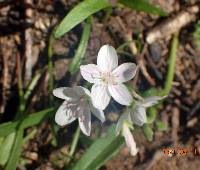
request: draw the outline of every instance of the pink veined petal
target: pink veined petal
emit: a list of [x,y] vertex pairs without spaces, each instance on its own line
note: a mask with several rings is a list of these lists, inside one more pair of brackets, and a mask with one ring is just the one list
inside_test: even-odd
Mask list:
[[53,95],[57,97],[68,101],[73,100],[77,100],[79,97],[75,91],[74,92],[73,88],[65,87],[59,87],[61,88],[57,88],[53,90]]
[[107,106],[109,103],[111,97],[109,93],[106,85],[100,84],[94,84],[92,87],[91,91],[91,95],[92,103],[95,107],[101,110],[104,110]]
[[93,64],[89,64],[87,65],[81,65],[80,68],[81,75],[82,75],[84,79],[91,83],[98,83],[100,80],[100,75],[101,77],[100,73],[101,74],[98,67],[96,66],[98,65]]
[[79,119],[79,124],[80,128],[85,135],[90,136],[91,128],[91,113],[89,107],[90,106],[88,106],[84,108],[83,113],[83,114],[79,116],[78,121]]
[[126,105],[128,106],[132,103],[133,99],[131,95],[130,94],[130,93],[124,84],[119,84],[115,85],[110,85],[109,84],[108,89],[111,95],[114,99],[116,101],[122,105]]
[[126,124],[124,124],[123,127],[123,135],[125,139],[127,147],[128,147],[132,156],[135,156],[137,154],[138,150],[136,146],[136,144],[132,135],[130,131],[130,130]]
[[116,68],[118,65],[118,57],[115,49],[111,46],[107,45],[104,45],[100,48],[97,59],[97,64],[99,68],[102,72],[109,72]]
[[105,120],[105,116],[103,111],[94,107],[91,102],[90,107],[90,109],[93,114],[103,123]]
[[125,63],[123,64],[122,64],[119,66],[113,71],[112,70],[112,75],[115,77],[115,81],[119,83],[122,83],[130,80],[134,77],[136,73],[137,67],[134,63]]
[[135,110],[131,113],[131,118],[133,123],[139,126],[141,126],[145,123],[147,122],[146,111],[146,109],[142,106],[137,106]]
[[77,115],[73,113],[76,111],[68,108],[67,107],[67,102],[65,101],[59,108],[56,113],[55,117],[55,121],[58,125],[63,126],[68,124],[75,120],[77,117],[75,116]]

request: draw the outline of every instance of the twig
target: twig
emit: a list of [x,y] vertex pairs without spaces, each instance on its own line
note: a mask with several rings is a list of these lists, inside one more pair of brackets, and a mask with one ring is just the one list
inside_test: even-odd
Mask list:
[[160,24],[155,27],[147,33],[146,40],[146,42],[150,44],[154,42],[159,39],[166,37],[168,37],[177,32],[182,28],[193,21],[194,21],[197,19],[197,15],[199,11],[199,6],[197,5],[193,5],[183,10],[173,17],[171,17],[166,20]]
[[139,59],[138,60],[138,64],[143,74],[148,81],[152,86],[155,86],[155,81],[149,74],[145,66],[144,61],[144,55],[147,49],[147,44],[145,44],[143,48],[143,50],[141,54]]
[[[32,52],[33,54],[32,48],[33,44],[32,39],[32,30],[31,28],[27,28],[25,31],[25,56],[26,60],[25,67],[25,85],[27,85],[31,79],[32,77],[32,66],[33,68],[32,62],[33,64],[32,59]],[[26,21],[27,23],[31,23],[32,22],[31,19],[33,15],[33,12],[31,8],[28,7],[31,6],[33,4],[32,0],[26,0],[24,1],[26,8],[25,13]]]
[[175,106],[172,110],[172,137],[174,145],[176,146],[178,142],[178,132],[179,126],[180,112],[178,108],[176,107]]
[[[132,31],[130,30],[127,31],[127,30],[123,22],[120,17],[116,17],[116,19],[120,27],[123,31],[124,33],[125,31],[124,40],[127,42],[131,42],[129,43],[128,44],[128,45],[130,49],[133,56],[136,56],[138,52],[136,45],[133,39],[132,38]],[[151,85],[155,85],[155,83],[154,79],[152,79],[147,70],[144,63],[144,55],[147,49],[147,46],[145,45],[141,54],[138,58],[137,56],[138,62],[138,64],[143,74],[148,81]]]

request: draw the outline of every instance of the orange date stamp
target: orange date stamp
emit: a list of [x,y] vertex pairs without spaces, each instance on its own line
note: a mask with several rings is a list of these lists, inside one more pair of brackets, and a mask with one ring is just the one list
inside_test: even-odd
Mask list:
[[198,148],[199,147],[189,147],[191,148],[187,147],[166,147],[168,148],[163,148],[162,150],[165,155],[172,156],[178,155],[181,156],[187,156],[189,154],[193,154],[195,156],[200,156],[200,152]]

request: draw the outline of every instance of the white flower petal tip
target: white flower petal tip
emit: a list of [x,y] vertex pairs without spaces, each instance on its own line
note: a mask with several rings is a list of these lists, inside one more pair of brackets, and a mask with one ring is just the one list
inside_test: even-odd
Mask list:
[[111,95],[114,99],[114,100],[118,102],[119,104],[128,106],[131,105],[131,104],[133,100],[133,99],[130,93],[126,87],[126,86],[122,84],[117,84],[119,85],[112,85],[108,86],[108,89]]
[[125,124],[123,126],[123,135],[125,139],[127,147],[128,147],[132,156],[134,156],[138,153],[138,149],[137,149],[135,141],[128,126]]
[[121,83],[126,82],[130,80],[136,75],[137,67],[134,63],[125,63],[123,64],[122,64],[118,67],[112,72],[112,75],[115,76],[116,82]]
[[141,105],[145,107],[150,107],[156,104],[158,104],[158,102],[164,99],[165,97],[166,99],[166,96],[160,97],[162,96],[151,96],[153,97],[149,97],[145,98]]
[[63,102],[63,103],[59,108],[56,113],[55,117],[55,121],[58,125],[63,126],[68,124],[72,122],[76,119],[76,116],[72,116],[75,114],[73,114],[74,110],[71,109],[66,107],[66,102]]
[[77,95],[76,90],[75,92],[73,88],[65,87],[59,87],[61,88],[57,88],[53,90],[53,95],[59,98],[66,100],[74,100],[78,99],[79,95]]
[[91,104],[90,108],[92,113],[103,123],[104,123],[106,119],[105,120],[105,116],[103,110],[98,109],[96,108]]
[[115,49],[111,46],[107,45],[104,45],[100,48],[97,59],[97,64],[100,70],[106,72],[104,71],[108,72],[106,71],[111,71],[117,67],[118,65],[118,57]]
[[144,125],[147,121],[146,113],[146,109],[145,108],[141,106],[137,106],[136,108],[131,115],[132,122],[137,125],[139,126],[143,126],[143,123]]
[[80,128],[85,135],[90,136],[91,128],[91,113],[89,107],[85,107],[87,108],[84,108],[83,113],[85,113],[78,118],[79,122],[79,124]]
[[100,79],[100,72],[97,66],[98,65],[92,64],[87,64],[89,65],[84,65],[80,66],[80,70],[81,74],[85,80],[86,80],[91,83],[98,83]]

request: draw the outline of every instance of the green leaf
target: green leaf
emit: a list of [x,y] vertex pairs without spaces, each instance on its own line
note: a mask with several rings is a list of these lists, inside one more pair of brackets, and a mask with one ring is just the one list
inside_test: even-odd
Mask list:
[[153,131],[149,125],[147,124],[146,123],[143,127],[143,130],[144,134],[148,141],[152,141],[153,139]]
[[159,120],[157,121],[156,122],[156,128],[161,131],[166,131],[167,130],[167,126],[163,121]]
[[144,0],[119,0],[120,3],[130,8],[138,11],[142,11],[147,13],[161,16],[165,16],[168,14],[162,10],[162,9],[151,4],[148,1]]
[[80,3],[76,6],[69,12],[58,26],[54,34],[56,38],[60,37],[64,34],[69,31],[84,20],[89,16],[99,11],[100,10],[110,6],[108,0],[84,0],[84,1]]
[[7,164],[5,168],[5,170],[14,170],[16,169],[19,158],[21,152],[21,148],[23,143],[23,138],[24,130],[20,128],[17,131],[15,141],[13,146],[12,151]]
[[155,121],[157,113],[157,108],[156,107],[152,107],[148,109],[147,116],[147,123],[150,124],[151,124]]
[[85,153],[82,157],[75,165],[72,169],[73,170],[95,170],[99,168],[108,160],[113,156],[120,150],[124,143],[124,139],[120,136],[117,136],[116,138],[115,131],[115,126],[111,126],[109,130],[108,135],[104,138],[96,139],[96,140]]
[[0,150],[0,165],[4,166],[8,160],[9,156],[10,156],[11,150],[15,140],[15,132],[14,132],[10,134],[4,139],[5,140],[1,143]]
[[78,48],[74,57],[72,61],[72,62],[69,67],[69,72],[70,70],[71,74],[73,74],[79,70],[79,67],[85,54],[88,42],[90,34],[91,25],[91,21],[92,20],[88,19],[84,26],[84,28],[80,42]]
[[[45,110],[34,113],[29,115],[25,117],[21,126],[22,128],[26,128],[37,124],[41,122],[44,118],[54,111],[54,108],[48,108],[50,109],[45,109]],[[16,120],[18,121],[11,122],[7,122],[0,125],[0,137],[9,135],[11,133],[17,129],[17,127],[19,124],[21,120]]]

